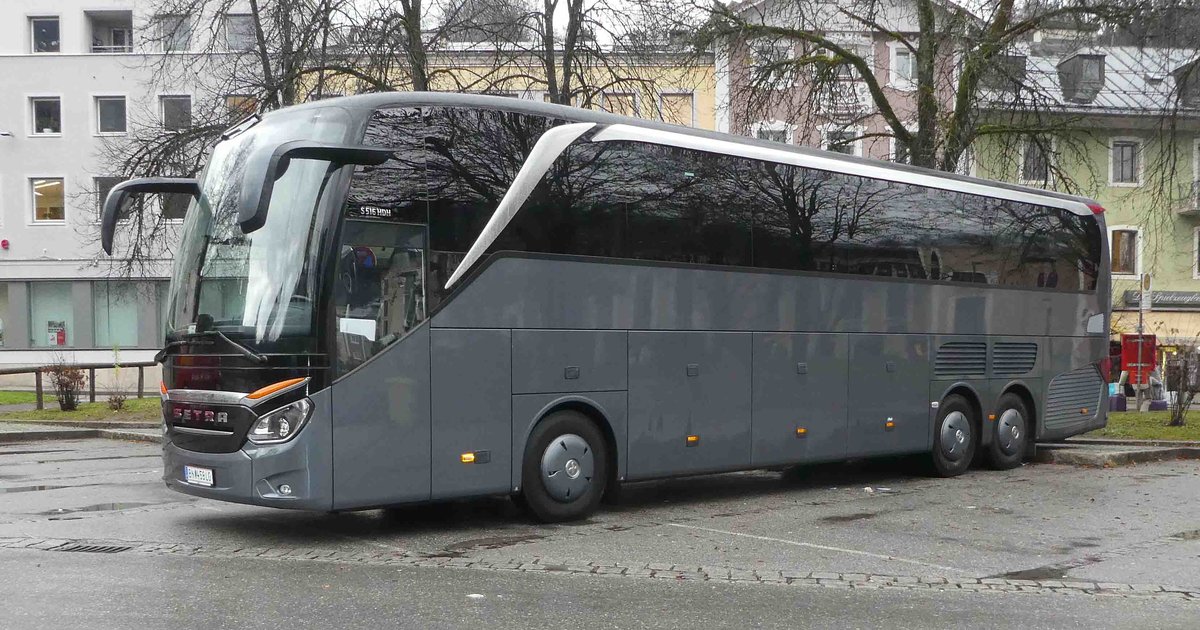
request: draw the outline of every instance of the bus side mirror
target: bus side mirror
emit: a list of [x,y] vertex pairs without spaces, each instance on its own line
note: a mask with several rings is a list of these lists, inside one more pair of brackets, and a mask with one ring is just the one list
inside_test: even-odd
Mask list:
[[380,165],[395,155],[392,150],[376,147],[330,144],[305,140],[284,143],[276,147],[266,159],[259,158],[248,165],[247,182],[258,181],[262,182],[261,188],[243,186],[240,195],[238,221],[243,233],[250,233],[260,228],[265,224],[275,181],[282,177],[293,159],[306,159],[326,161],[338,165]]
[[175,178],[152,177],[127,180],[114,185],[106,197],[103,208],[101,226],[101,245],[106,254],[111,255],[116,224],[119,219],[119,212],[132,194],[161,193],[171,193],[188,194],[198,198],[200,191],[198,180],[190,178]]

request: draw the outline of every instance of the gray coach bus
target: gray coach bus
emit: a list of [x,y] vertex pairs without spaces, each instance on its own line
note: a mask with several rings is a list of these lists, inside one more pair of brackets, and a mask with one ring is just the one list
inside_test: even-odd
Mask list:
[[149,178],[120,183],[106,201],[101,241],[109,253],[128,197],[136,193],[192,194],[171,281],[162,393],[166,485],[191,495],[267,506],[337,511],[486,495],[515,495],[545,522],[580,518],[621,482],[875,456],[927,453],[937,475],[956,476],[978,459],[1000,469],[1018,465],[1036,442],[1103,427],[1110,281],[1102,209],[1087,199],[571,108],[497,97],[421,93],[367,95],[309,103],[246,119],[223,134],[199,179]]

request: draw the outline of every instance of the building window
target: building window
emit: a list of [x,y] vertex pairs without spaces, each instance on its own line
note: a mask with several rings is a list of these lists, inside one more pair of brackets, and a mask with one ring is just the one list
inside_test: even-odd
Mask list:
[[[0,283],[0,314],[5,317],[7,316],[9,304],[8,297],[8,283]],[[0,347],[5,346],[4,327],[0,325]],[[2,320],[0,320],[0,324],[2,324]]]
[[177,193],[169,193],[160,196],[161,211],[163,219],[172,220],[183,220],[192,198],[190,195]]
[[226,49],[232,51],[248,51],[255,49],[256,43],[255,29],[252,16],[248,14],[226,14],[223,21],[223,26]]
[[139,296],[140,291],[150,292],[148,286],[144,289],[138,283],[109,281],[93,283],[93,302],[95,345],[100,348],[133,347],[138,345],[139,315],[144,309],[142,304],[147,301]]
[[791,129],[787,124],[777,121],[772,122],[758,122],[751,126],[751,132],[754,137],[758,139],[789,144],[791,143]]
[[158,36],[162,52],[181,52],[190,50],[193,26],[190,16],[165,14],[157,16],[155,20],[158,28]]
[[37,97],[31,99],[32,129],[32,135],[60,135],[62,132],[61,99],[57,97]]
[[1200,279],[1200,227],[1198,227],[1193,229],[1193,252],[1192,256],[1193,270],[1193,279]]
[[1050,180],[1050,160],[1046,143],[1041,140],[1031,140],[1024,143],[1021,155],[1021,178],[1023,182],[1042,185],[1048,184]]
[[228,117],[231,121],[237,121],[254,114],[257,110],[258,106],[258,101],[254,96],[234,94],[225,97],[225,104]]
[[31,196],[33,200],[33,221],[38,222],[65,222],[65,209],[64,178],[31,178],[30,183]]
[[101,134],[124,134],[127,130],[127,121],[126,98],[122,96],[106,96],[104,97],[96,97],[95,102],[97,117],[97,131]]
[[58,17],[35,17],[30,19],[31,39],[31,49],[33,53],[57,53],[61,51],[60,34],[60,23]]
[[1140,150],[1141,145],[1139,141],[1133,140],[1113,140],[1111,144],[1110,159],[1111,166],[1110,171],[1110,185],[1136,185],[1140,184],[1141,169]]
[[894,88],[905,90],[910,90],[914,88],[916,79],[915,66],[915,55],[906,46],[895,44],[890,47],[891,57],[889,71],[889,85]]
[[[97,217],[102,217],[103,207],[108,194],[114,186],[125,179],[121,177],[109,176],[94,177],[93,186],[97,199]],[[128,216],[120,216],[119,220],[125,220]],[[128,209],[128,204],[124,210],[123,215],[127,213]]]
[[794,66],[790,62],[794,59],[796,51],[796,43],[787,39],[773,40],[766,38],[760,38],[750,42],[750,59],[753,73],[752,82],[757,87],[764,87],[770,89],[779,89],[791,87],[794,83]]
[[74,333],[72,287],[71,282],[34,282],[29,285],[30,330],[30,345],[34,347],[68,347],[74,345]]
[[1141,269],[1140,234],[1138,228],[1123,226],[1114,226],[1110,228],[1111,271],[1115,275],[1135,276],[1139,274]]
[[611,113],[626,116],[634,117],[638,116],[638,112],[636,98],[633,93],[610,93],[604,95],[604,109]]
[[690,93],[680,93],[676,94],[662,93],[660,103],[661,112],[664,121],[673,124],[689,126],[695,126],[694,113],[694,96]]
[[160,96],[161,119],[164,128],[168,130],[182,130],[191,126],[191,96]]
[[847,130],[832,130],[825,133],[823,139],[822,148],[827,151],[849,155],[860,155],[859,148],[860,142],[857,133]]

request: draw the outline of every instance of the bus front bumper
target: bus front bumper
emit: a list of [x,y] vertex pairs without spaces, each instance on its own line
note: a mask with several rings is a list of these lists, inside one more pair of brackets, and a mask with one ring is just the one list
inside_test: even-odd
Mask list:
[[[310,423],[289,442],[272,445],[258,445],[248,442],[239,450],[228,453],[207,453],[185,450],[168,441],[163,446],[164,481],[170,489],[189,495],[231,502],[281,508],[329,511],[333,506],[331,463],[328,434],[319,423],[314,426]],[[211,472],[212,487],[186,481],[185,466]]]

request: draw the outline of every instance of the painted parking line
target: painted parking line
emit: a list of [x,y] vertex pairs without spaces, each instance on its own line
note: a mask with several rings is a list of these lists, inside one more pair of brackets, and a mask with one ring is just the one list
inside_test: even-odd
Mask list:
[[666,523],[670,526],[719,534],[753,539],[796,546],[857,555],[898,562],[960,573],[970,573],[967,570],[916,560],[858,550],[837,547],[784,539],[716,529],[678,523]]

